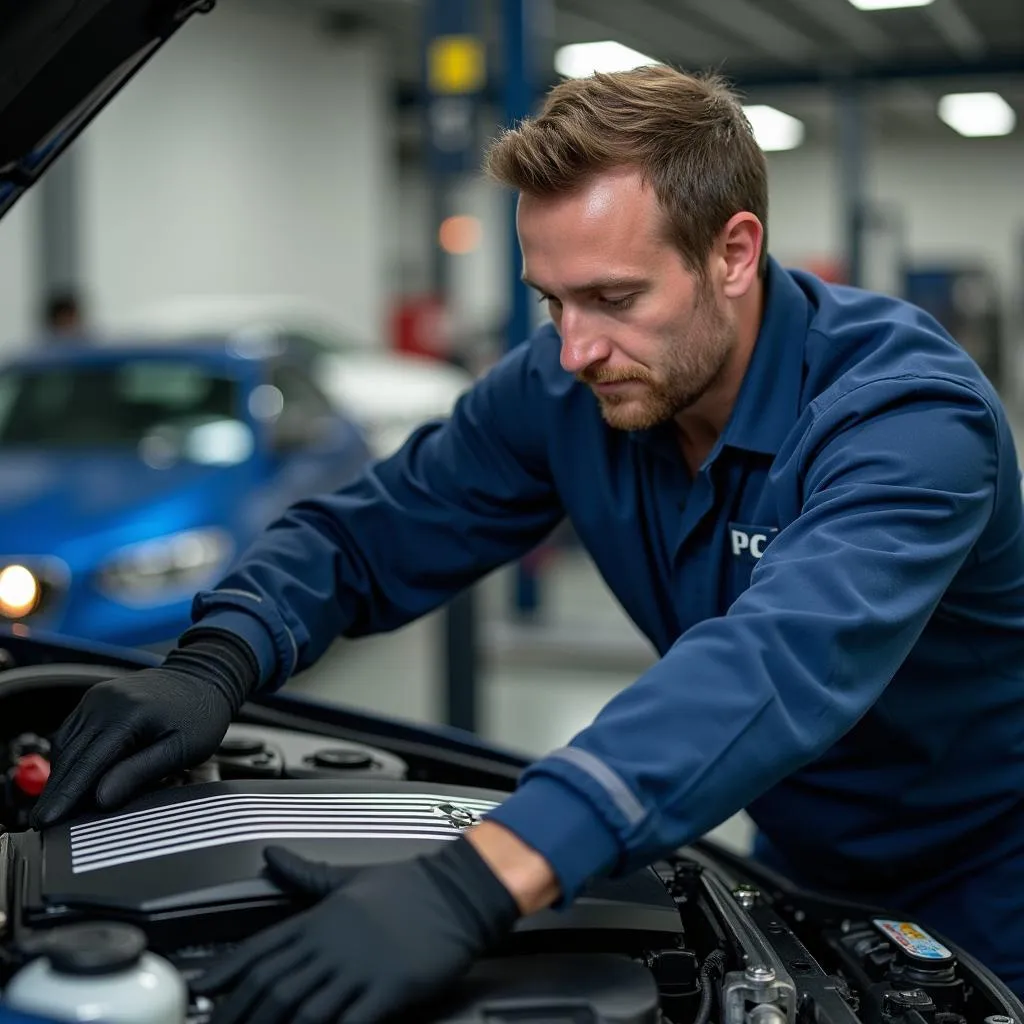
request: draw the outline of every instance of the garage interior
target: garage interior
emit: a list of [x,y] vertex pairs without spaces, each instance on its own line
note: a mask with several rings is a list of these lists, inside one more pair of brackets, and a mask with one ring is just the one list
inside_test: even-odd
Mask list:
[[[412,353],[474,377],[527,335],[540,313],[517,278],[508,197],[482,181],[476,167],[489,137],[530,110],[580,44],[611,44],[599,60],[661,61],[692,70],[716,70],[735,83],[763,125],[771,179],[771,250],[782,262],[928,304],[984,368],[1023,427],[1024,394],[1024,7],[1004,0],[938,0],[904,4],[844,0],[219,0],[212,12],[194,20],[137,77],[0,225],[0,359],[62,344],[42,313],[54,295],[75,295],[84,309],[76,345],[135,331],[153,308],[183,298],[283,296],[316,305],[358,351]],[[564,743],[655,659],[570,537],[560,536],[527,564],[501,570],[447,609],[389,635],[337,643],[322,661],[290,684],[295,693],[403,718],[467,728],[514,750],[537,756]],[[427,75],[433,45],[451,35],[472,40],[464,60]],[[742,816],[722,826],[724,841],[745,850],[750,831]],[[0,510],[7,556],[21,554],[14,512]],[[967,96],[967,126],[949,98]]]

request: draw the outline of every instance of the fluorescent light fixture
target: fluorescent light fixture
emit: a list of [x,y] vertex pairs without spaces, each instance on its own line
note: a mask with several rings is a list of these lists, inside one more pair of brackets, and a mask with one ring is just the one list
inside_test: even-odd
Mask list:
[[773,107],[765,105],[750,105],[743,108],[744,112],[752,127],[756,141],[764,152],[789,150],[798,147],[804,141],[805,127],[802,121]]
[[874,11],[903,8],[921,7],[930,5],[935,0],[850,0],[851,4],[860,10],[867,11]]
[[596,72],[614,72],[627,71],[643,66],[660,63],[654,59],[614,41],[602,41],[567,45],[558,49],[555,55],[554,65],[557,72],[566,78],[579,78],[586,77]]
[[965,137],[987,137],[1009,135],[1016,125],[1016,115],[1013,109],[998,93],[990,92],[949,94],[942,97],[938,105],[938,114],[941,120]]

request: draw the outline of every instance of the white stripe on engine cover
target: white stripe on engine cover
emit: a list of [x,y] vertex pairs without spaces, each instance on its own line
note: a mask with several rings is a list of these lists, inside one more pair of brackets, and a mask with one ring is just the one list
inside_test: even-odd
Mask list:
[[432,794],[357,794],[311,793],[307,794],[225,794],[143,811],[132,812],[73,826],[71,835],[84,837],[111,833],[121,835],[133,830],[146,831],[156,824],[193,820],[201,814],[219,814],[236,808],[293,806],[303,810],[324,808],[387,813],[431,811],[439,803],[451,803],[482,814],[496,806],[493,801],[457,798]]
[[76,874],[239,842],[313,838],[450,840],[459,836],[459,830],[434,809],[440,804],[450,804],[482,816],[497,805],[494,801],[439,794],[316,793],[283,794],[224,794],[160,808],[129,813],[70,827],[72,872]]

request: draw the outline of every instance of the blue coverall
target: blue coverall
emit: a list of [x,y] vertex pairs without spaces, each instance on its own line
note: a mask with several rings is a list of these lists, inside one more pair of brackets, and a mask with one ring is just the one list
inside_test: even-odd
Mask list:
[[698,837],[744,807],[760,828],[760,855],[804,885],[845,892],[901,910],[959,942],[1024,994],[1024,520],[1016,452],[1004,409],[978,367],[932,318],[908,304],[783,269],[774,259],[767,270],[765,316],[737,403],[721,437],[695,477],[686,469],[672,426],[620,433],[604,424],[594,395],[559,366],[559,337],[549,324],[507,356],[460,400],[450,420],[424,425],[400,450],[341,491],[301,502],[269,530],[216,589],[197,596],[194,617],[244,637],[257,654],[267,690],[316,660],[336,637],[392,630],[436,607],[493,568],[525,554],[567,516],[613,592],[662,657],[566,746],[531,766],[516,792],[492,815],[550,860],[568,901],[596,874],[628,872]]

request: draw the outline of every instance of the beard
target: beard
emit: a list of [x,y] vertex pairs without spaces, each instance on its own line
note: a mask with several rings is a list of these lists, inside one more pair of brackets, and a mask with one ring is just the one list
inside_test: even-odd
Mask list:
[[591,386],[608,383],[624,383],[629,385],[620,392],[605,394],[595,391],[604,421],[614,429],[629,431],[646,430],[667,422],[693,405],[720,380],[735,344],[735,330],[711,299],[706,295],[700,299],[686,328],[678,334],[668,334],[664,340],[664,362],[655,368],[640,367],[618,371],[599,368],[578,376],[579,380]]

